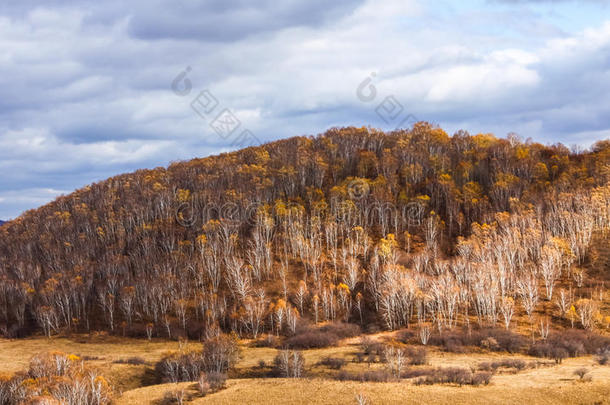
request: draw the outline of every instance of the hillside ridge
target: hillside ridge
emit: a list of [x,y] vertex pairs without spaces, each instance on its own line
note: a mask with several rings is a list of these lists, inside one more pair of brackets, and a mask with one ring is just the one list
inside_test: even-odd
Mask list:
[[[262,332],[293,333],[301,321],[345,320],[373,328],[394,329],[415,323],[450,329],[469,322],[500,324],[502,303],[513,302],[515,316],[549,315],[546,303],[571,292],[568,301],[582,312],[585,304],[594,306],[591,319],[582,321],[584,328],[595,324],[600,303],[576,301],[592,293],[606,277],[589,279],[582,268],[590,262],[589,247],[592,235],[605,235],[608,228],[608,181],[610,177],[610,141],[599,141],[589,152],[575,154],[561,144],[546,146],[510,136],[505,140],[488,134],[471,135],[461,131],[450,137],[440,128],[422,121],[410,129],[386,133],[370,128],[335,128],[315,137],[295,137],[246,149],[116,176],[83,188],[12,220],[0,229],[0,274],[5,286],[0,292],[0,331],[12,337],[37,332],[106,330],[112,333],[174,337],[180,335],[199,337],[219,329],[256,337]],[[569,325],[568,314],[559,315],[560,325]],[[454,297],[450,291],[464,291]]]

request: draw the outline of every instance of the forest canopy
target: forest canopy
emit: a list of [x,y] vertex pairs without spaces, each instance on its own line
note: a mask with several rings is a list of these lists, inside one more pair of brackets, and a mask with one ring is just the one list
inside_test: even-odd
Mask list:
[[9,336],[97,330],[140,335],[205,337],[223,330],[257,338],[261,333],[294,334],[299,322],[342,320],[391,330],[411,325],[449,330],[473,320],[482,325],[510,327],[516,313],[532,320],[556,312],[557,323],[589,329],[606,328],[610,318],[602,312],[595,294],[605,291],[603,282],[610,277],[607,266],[595,274],[596,256],[590,253],[593,239],[606,240],[610,223],[610,141],[601,141],[585,152],[572,151],[561,144],[546,146],[509,135],[506,139],[461,131],[451,136],[436,126],[421,121],[412,129],[386,133],[370,128],[334,128],[316,137],[297,137],[214,156],[117,176],[73,192],[0,227],[0,333]]

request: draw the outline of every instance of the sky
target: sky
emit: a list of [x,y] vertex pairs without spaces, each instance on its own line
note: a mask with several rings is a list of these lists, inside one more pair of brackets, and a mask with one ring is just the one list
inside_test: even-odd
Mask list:
[[405,0],[182,0],[79,0],[3,0],[0,4],[0,219],[10,219],[81,187],[121,173],[224,152],[252,144],[301,135],[314,135],[336,126],[368,126],[390,130],[421,120],[439,125],[450,134],[458,130],[504,136],[511,132],[547,144],[559,142],[586,147],[610,134],[610,1],[476,0],[435,1]]

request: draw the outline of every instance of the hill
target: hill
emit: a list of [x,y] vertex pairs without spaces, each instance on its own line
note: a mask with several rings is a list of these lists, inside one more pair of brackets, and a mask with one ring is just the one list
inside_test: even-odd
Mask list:
[[365,128],[332,129],[317,137],[296,137],[234,152],[114,177],[85,187],[7,223],[0,230],[0,331],[11,337],[41,331],[48,335],[65,331],[103,330],[136,336],[203,337],[220,329],[255,338],[263,332],[293,335],[302,323],[330,320],[349,321],[370,329],[395,329],[417,324],[422,331],[450,329],[472,323],[513,327],[519,318],[532,324],[552,316],[553,327],[605,327],[607,313],[603,282],[609,278],[607,267],[587,274],[593,262],[591,240],[606,241],[610,222],[610,141],[601,141],[586,153],[573,153],[561,144],[549,146],[486,134],[471,135],[463,131],[451,136],[431,124],[419,123],[412,130],[387,133]]

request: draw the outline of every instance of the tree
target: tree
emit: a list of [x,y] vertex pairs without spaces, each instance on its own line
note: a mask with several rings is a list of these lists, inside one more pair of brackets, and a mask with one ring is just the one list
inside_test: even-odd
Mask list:
[[277,374],[285,378],[301,378],[304,372],[305,362],[304,357],[300,351],[288,350],[280,350],[274,360],[275,369]]
[[204,366],[204,371],[208,372],[225,373],[235,364],[238,359],[239,349],[235,338],[228,335],[219,335],[203,342],[202,358]]
[[383,352],[383,356],[387,367],[392,375],[397,378],[401,378],[403,371],[407,365],[408,361],[408,357],[405,350],[401,348],[390,345],[391,346],[386,346]]
[[521,298],[524,308],[531,322],[533,312],[538,304],[538,288],[537,281],[533,274],[529,274],[525,275],[517,281],[517,289],[518,293]]
[[304,280],[300,280],[299,283],[297,290],[295,294],[295,299],[297,304],[299,308],[300,313],[303,313],[303,308],[306,297],[306,296],[308,292],[307,286]]

